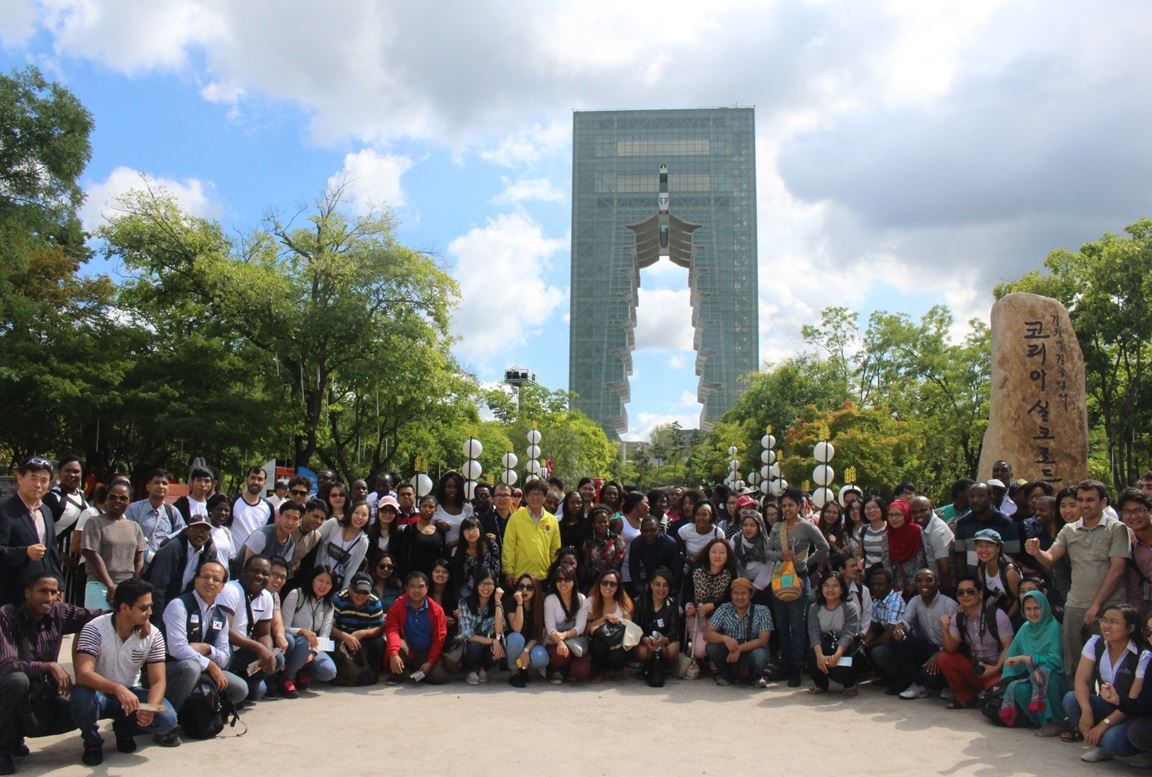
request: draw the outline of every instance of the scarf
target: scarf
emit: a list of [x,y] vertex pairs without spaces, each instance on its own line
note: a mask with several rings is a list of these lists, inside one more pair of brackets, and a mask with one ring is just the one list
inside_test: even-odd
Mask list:
[[889,511],[894,507],[900,510],[905,518],[902,527],[896,528],[889,525],[887,530],[890,560],[896,563],[902,563],[913,559],[923,548],[923,538],[921,528],[911,518],[909,505],[905,501],[895,500],[888,507]]
[[[1018,630],[1008,650],[1006,658],[1017,656],[1026,656],[1031,658],[1034,665],[1043,665],[1051,672],[1063,672],[1063,652],[1061,636],[1061,627],[1052,614],[1050,604],[1045,596],[1039,591],[1030,591],[1025,596],[1025,602],[1030,598],[1040,604],[1042,611],[1042,618],[1037,624],[1026,620]],[[1005,668],[1002,676],[1005,678],[1029,672],[1029,668],[1023,664]]]
[[[766,563],[767,559],[767,534],[762,517],[757,514],[755,518],[759,529],[758,533],[754,539],[749,540],[743,535],[742,527],[738,531],[739,542],[735,543],[735,555],[740,566],[745,566],[750,562]],[[742,516],[739,520],[742,524],[744,520]]]

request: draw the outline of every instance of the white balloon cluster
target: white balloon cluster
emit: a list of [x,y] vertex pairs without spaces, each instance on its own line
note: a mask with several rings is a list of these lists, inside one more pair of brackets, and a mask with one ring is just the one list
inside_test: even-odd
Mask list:
[[527,435],[527,440],[529,444],[526,450],[528,458],[526,465],[527,474],[524,479],[526,483],[540,478],[545,469],[539,460],[541,454],[541,450],[539,444],[542,438],[541,433],[536,429],[531,429]]
[[727,452],[730,457],[729,466],[729,471],[724,481],[727,486],[734,491],[739,491],[743,489],[745,484],[740,475],[740,462],[736,457],[739,449],[735,446],[730,446]]
[[465,487],[465,498],[470,501],[473,497],[476,482],[482,474],[482,468],[478,460],[483,451],[483,447],[479,440],[470,436],[463,446],[463,454],[467,458],[461,470],[466,480]]
[[773,434],[769,433],[763,436],[761,440],[762,447],[759,489],[761,493],[767,495],[780,496],[789,484],[782,478],[782,474],[775,448],[777,441]]
[[835,472],[829,464],[835,453],[834,445],[825,440],[821,440],[814,446],[813,455],[818,463],[812,474],[812,479],[817,488],[813,490],[812,499],[813,505],[819,509],[827,503],[836,500],[836,493],[830,488],[835,477]]
[[501,463],[504,469],[501,475],[501,482],[511,487],[516,483],[518,477],[517,473],[514,469],[518,463],[518,457],[510,450],[503,454],[501,459]]

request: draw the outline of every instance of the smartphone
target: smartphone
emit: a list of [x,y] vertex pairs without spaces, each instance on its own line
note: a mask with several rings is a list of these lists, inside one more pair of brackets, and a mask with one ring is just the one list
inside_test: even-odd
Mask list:
[[423,680],[426,676],[423,671],[418,670],[410,675],[410,679],[414,682],[419,682]]

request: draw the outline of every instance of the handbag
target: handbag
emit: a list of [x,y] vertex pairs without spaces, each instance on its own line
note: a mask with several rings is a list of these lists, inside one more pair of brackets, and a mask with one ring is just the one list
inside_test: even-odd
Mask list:
[[[998,726],[1006,726],[1005,721],[1001,717],[1000,712],[1004,702],[1005,690],[1004,686],[998,686],[986,694],[980,706],[982,714],[990,721]],[[1024,721],[1025,725],[1029,725],[1026,716],[1020,716]]]
[[[18,714],[21,734],[27,737],[37,737],[54,735],[68,732],[77,728],[72,718],[69,700],[61,695],[55,678],[51,674],[47,673],[38,677],[30,677],[29,692],[25,697]],[[22,660],[29,662],[36,660],[29,640],[26,634],[21,633],[19,650]]]
[[573,658],[580,658],[588,653],[589,645],[588,636],[580,635],[572,638],[565,639],[564,642]]
[[593,633],[593,638],[605,645],[612,650],[621,648],[626,629],[623,622],[611,623],[613,622],[606,622]]
[[336,677],[331,681],[333,685],[350,687],[355,686],[375,685],[379,682],[380,672],[379,667],[373,666],[366,649],[362,647],[359,651],[351,652],[344,643],[341,643],[333,654],[333,658],[337,669]]
[[643,636],[643,629],[637,624],[631,620],[622,618],[621,623],[624,627],[624,634],[621,643],[622,650],[629,650],[637,646],[640,642]]
[[[771,584],[772,591],[775,598],[782,602],[790,602],[795,601],[801,597],[804,589],[803,580],[796,571],[796,567],[792,561],[780,561],[775,564]],[[778,524],[780,528],[781,548],[789,549],[786,521],[782,521]]]
[[444,659],[452,669],[458,668],[462,660],[464,649],[464,642],[458,639],[454,639],[452,645],[442,653]]

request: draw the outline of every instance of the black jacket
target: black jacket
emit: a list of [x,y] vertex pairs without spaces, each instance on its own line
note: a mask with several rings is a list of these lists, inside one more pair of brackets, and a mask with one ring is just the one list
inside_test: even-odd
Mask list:
[[[159,549],[151,562],[144,571],[142,577],[154,586],[153,597],[153,618],[161,619],[167,603],[192,589],[192,585],[182,586],[182,580],[184,571],[188,561],[188,546],[183,530],[172,537]],[[206,561],[218,559],[212,539],[210,538],[199,553],[198,566]]]
[[32,518],[18,494],[13,494],[0,504],[0,603],[21,604],[24,599],[24,583],[27,575],[42,570],[54,573],[62,580],[62,571],[56,545],[55,526],[50,509],[42,504],[40,510],[45,526],[45,544],[47,551],[42,561],[32,561],[27,555],[27,547],[40,543]]

